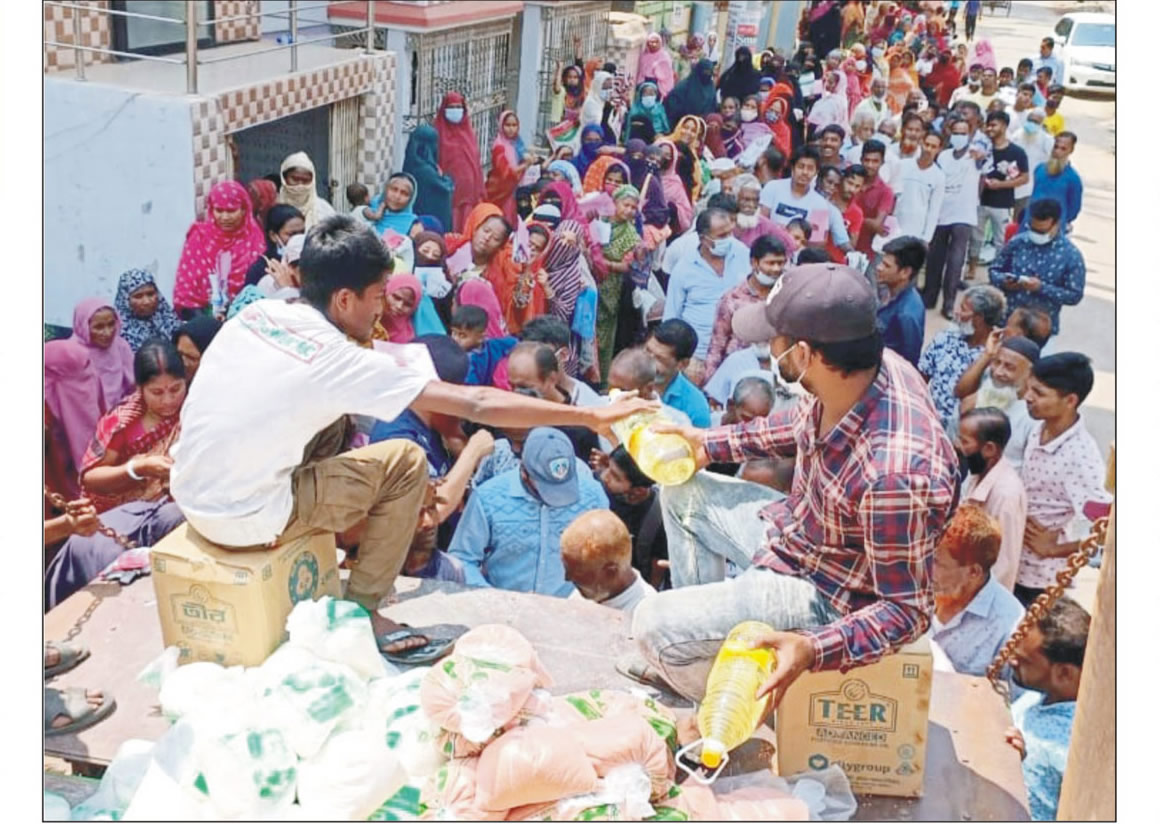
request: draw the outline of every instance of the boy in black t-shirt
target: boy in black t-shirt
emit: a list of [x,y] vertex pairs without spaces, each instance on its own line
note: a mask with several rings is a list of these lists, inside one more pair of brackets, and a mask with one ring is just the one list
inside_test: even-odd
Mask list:
[[997,250],[1002,247],[1005,230],[1010,220],[1015,198],[1015,189],[1029,181],[1028,157],[1022,148],[1011,143],[1006,134],[1011,120],[1006,112],[999,111],[988,114],[985,123],[985,131],[992,143],[992,151],[984,170],[977,223],[972,234],[969,250],[969,266],[968,281],[974,278],[988,223],[992,226],[992,242]]

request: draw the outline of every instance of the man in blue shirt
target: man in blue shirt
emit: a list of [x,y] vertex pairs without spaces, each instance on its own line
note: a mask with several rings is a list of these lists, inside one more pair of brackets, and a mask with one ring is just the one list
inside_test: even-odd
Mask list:
[[1014,683],[1027,690],[1013,702],[1011,709],[1014,726],[1007,731],[1006,741],[1021,754],[1032,820],[1055,820],[1063,776],[1067,763],[1070,740],[1091,616],[1071,598],[1063,595],[1032,628],[1018,646],[1012,661]]
[[990,573],[998,558],[1002,541],[998,523],[978,506],[961,506],[950,521],[936,549],[932,574],[935,596],[935,613],[931,627],[934,641],[947,655],[957,672],[981,677],[1023,616],[1023,608],[1018,599]]
[[1062,84],[1064,80],[1064,67],[1062,61],[1054,55],[1053,51],[1055,43],[1053,38],[1049,36],[1042,39],[1040,47],[1040,56],[1033,65],[1033,69],[1037,74],[1040,68],[1051,68],[1050,82]]
[[678,261],[672,272],[667,289],[663,320],[682,319],[695,330],[698,341],[690,371],[695,376],[703,374],[718,303],[724,293],[745,280],[751,269],[747,249],[732,236],[733,222],[728,212],[718,208],[709,208],[698,216],[695,224],[699,242],[697,250]]
[[663,404],[677,409],[685,413],[695,427],[706,428],[710,425],[710,407],[704,393],[687,378],[683,373],[697,347],[697,334],[687,322],[677,319],[666,320],[650,331],[645,343],[645,349],[652,357],[656,365],[656,383]]
[[1086,269],[1082,254],[1062,232],[1062,207],[1058,200],[1049,198],[1033,202],[1028,208],[1029,230],[1018,234],[998,252],[990,267],[990,282],[1005,292],[1008,313],[1020,307],[1039,309],[1052,317],[1052,335],[1059,334],[1059,314],[1063,305],[1076,305],[1082,300],[1086,278]]
[[[1071,165],[1070,158],[1076,146],[1077,138],[1073,132],[1065,131],[1057,134],[1049,159],[1033,170],[1033,188],[1028,205],[1039,200],[1050,198],[1061,203],[1064,223],[1069,227],[1073,223],[1082,209],[1083,187],[1081,178]],[[1025,209],[1021,230],[1027,230],[1029,223],[1029,212]]]
[[577,461],[570,440],[560,431],[546,426],[532,429],[524,443],[519,468],[500,474],[478,487],[469,499],[449,549],[449,554],[462,564],[467,585],[566,597],[573,591],[573,585],[566,580],[560,553],[560,537],[566,527],[583,511],[608,508],[609,502],[602,487],[585,464]]
[[877,313],[878,323],[885,345],[917,367],[924,339],[925,319],[925,306],[915,284],[926,257],[926,244],[920,239],[910,235],[893,239],[883,247],[883,254],[877,268],[880,303]]

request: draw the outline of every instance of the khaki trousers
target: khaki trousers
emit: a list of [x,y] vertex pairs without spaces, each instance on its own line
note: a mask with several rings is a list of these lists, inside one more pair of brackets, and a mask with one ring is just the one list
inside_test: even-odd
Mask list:
[[366,525],[359,544],[358,563],[352,568],[345,597],[358,603],[372,613],[390,590],[403,565],[417,525],[428,482],[427,456],[419,446],[407,440],[388,440],[339,454],[345,441],[346,421],[344,417],[319,433],[304,450],[304,461],[291,475],[295,509],[279,543],[309,531],[344,532],[365,519]]

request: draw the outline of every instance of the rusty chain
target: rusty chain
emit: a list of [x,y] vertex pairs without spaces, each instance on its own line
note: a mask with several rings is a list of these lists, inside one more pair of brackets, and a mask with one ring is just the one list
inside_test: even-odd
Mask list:
[[1095,520],[1088,536],[1082,540],[1078,548],[1067,557],[1065,567],[1056,574],[1056,583],[1046,588],[1029,607],[1009,639],[986,670],[986,676],[992,686],[1004,699],[1006,703],[1010,704],[1010,687],[1000,676],[1004,668],[1011,661],[1017,647],[1031,630],[1064,593],[1080,570],[1085,567],[1105,541],[1109,520],[1106,516]]
[[[138,544],[127,537],[120,534],[101,522],[96,531],[110,538],[123,548],[127,550],[138,548]],[[62,512],[67,512],[67,500],[61,495],[54,492],[45,485],[44,490],[45,496],[51,504]]]

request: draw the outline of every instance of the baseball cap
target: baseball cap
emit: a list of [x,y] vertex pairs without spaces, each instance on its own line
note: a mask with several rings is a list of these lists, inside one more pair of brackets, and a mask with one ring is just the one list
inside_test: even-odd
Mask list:
[[522,452],[522,465],[530,476],[541,499],[549,506],[560,507],[575,504],[579,499],[579,492],[575,453],[571,442],[562,431],[549,427],[538,427],[531,430],[525,441]]
[[282,261],[288,264],[295,263],[299,260],[302,252],[306,237],[304,233],[299,233],[291,237],[284,247]]
[[764,303],[749,304],[735,312],[732,321],[733,334],[747,343],[765,342],[778,335],[821,343],[837,343],[869,337],[877,329],[877,299],[868,279],[854,268],[834,263],[814,263],[789,268],[777,279]]

